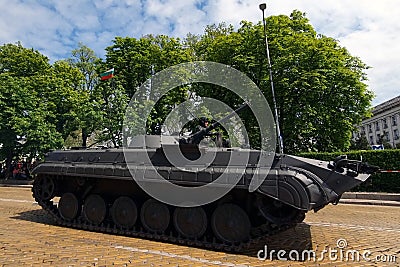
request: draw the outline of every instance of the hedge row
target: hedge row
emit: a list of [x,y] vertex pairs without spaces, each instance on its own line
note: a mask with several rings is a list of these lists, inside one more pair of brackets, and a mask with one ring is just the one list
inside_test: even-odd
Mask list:
[[[346,154],[349,159],[361,159],[369,164],[377,166],[382,170],[400,170],[400,149],[394,149],[390,150],[366,150],[336,153],[301,153],[299,156],[322,160],[331,161],[340,155]],[[365,182],[351,191],[354,191],[383,192],[400,193],[400,173],[375,173]]]

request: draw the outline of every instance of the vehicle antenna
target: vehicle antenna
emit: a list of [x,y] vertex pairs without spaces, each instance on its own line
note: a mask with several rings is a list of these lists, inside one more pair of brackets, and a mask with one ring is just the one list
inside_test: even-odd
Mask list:
[[267,4],[263,3],[259,5],[260,10],[262,11],[263,23],[263,27],[265,42],[266,52],[268,64],[270,80],[272,95],[272,99],[273,101],[276,124],[276,129],[278,137],[279,147],[279,153],[283,154],[284,152],[283,140],[282,135],[280,129],[279,119],[276,101],[275,94],[274,85],[273,81],[272,68],[269,51],[268,40],[266,30],[266,23],[264,11],[266,9],[266,5]]

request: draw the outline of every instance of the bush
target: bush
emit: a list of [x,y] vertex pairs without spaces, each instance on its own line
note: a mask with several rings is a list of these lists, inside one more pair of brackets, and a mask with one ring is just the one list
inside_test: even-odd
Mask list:
[[[300,153],[299,156],[327,161],[331,161],[340,155],[346,154],[349,159],[359,160],[362,158],[363,162],[367,162],[368,164],[378,166],[382,170],[400,170],[400,149],[390,149],[388,150],[368,150],[352,151],[344,153],[345,152],[327,153],[317,153],[313,152],[309,153]],[[367,181],[352,190],[353,191],[384,192],[400,193],[400,173],[377,173],[372,175]]]

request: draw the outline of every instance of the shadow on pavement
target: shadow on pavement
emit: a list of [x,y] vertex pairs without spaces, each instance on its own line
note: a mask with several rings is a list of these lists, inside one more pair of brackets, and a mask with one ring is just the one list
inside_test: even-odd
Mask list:
[[[267,259],[277,259],[277,254],[280,249],[285,251],[284,257],[288,258],[289,252],[293,251],[297,251],[299,255],[302,255],[302,252],[308,250],[312,250],[312,241],[310,229],[310,226],[304,223],[299,223],[295,228],[289,229],[285,231],[272,236],[268,236],[258,242],[252,248],[245,251],[238,253],[243,255],[257,258],[259,254],[262,257],[267,257]],[[259,253],[260,249],[263,251]],[[267,255],[264,253],[267,252]]]
[[[279,250],[283,250],[286,252],[285,257],[288,257],[290,251],[297,251],[300,256],[304,250],[312,250],[312,244],[310,226],[304,223],[299,223],[296,227],[272,236],[267,236],[259,241],[249,249],[239,252],[231,252],[227,254],[243,255],[254,258],[258,257],[257,255],[265,256],[269,259],[277,259],[277,254]],[[16,216],[11,217],[14,219],[24,220],[44,224],[57,226],[57,225],[50,215],[46,211],[39,209],[21,212]],[[258,251],[263,250],[261,254]],[[264,255],[266,251],[268,254]]]
[[22,220],[39,223],[44,224],[53,225],[57,225],[50,215],[45,211],[41,209],[38,209],[34,210],[26,211],[18,213],[19,214],[10,218]]

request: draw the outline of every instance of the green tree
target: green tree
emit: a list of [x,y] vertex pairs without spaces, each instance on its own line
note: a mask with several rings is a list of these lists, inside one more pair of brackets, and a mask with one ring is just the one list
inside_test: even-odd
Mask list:
[[5,44],[0,47],[0,73],[7,73],[14,77],[28,77],[44,73],[50,68],[49,59],[34,49],[30,49],[24,48],[20,42],[14,44]]
[[[357,125],[368,113],[373,94],[367,88],[365,71],[368,67],[358,58],[353,56],[334,39],[316,33],[306,17],[300,11],[294,11],[290,16],[281,15],[268,17],[266,21],[272,63],[272,67],[278,111],[285,144],[286,152],[292,153],[302,151],[326,151],[345,150],[349,148],[353,125]],[[205,33],[200,39],[199,44],[191,45],[197,49],[195,54],[201,59],[220,62],[231,66],[247,74],[261,89],[272,107],[272,98],[267,64],[266,64],[263,28],[261,22],[255,25],[249,22],[242,22],[241,28],[234,32],[229,26],[221,25],[207,28]],[[235,97],[227,93],[219,93],[218,97],[223,99],[225,103],[232,103],[237,106],[238,100],[234,101]],[[212,97],[216,95],[211,87],[199,93],[206,96]],[[257,129],[251,128],[249,135],[254,144],[254,140],[257,136]],[[250,115],[245,121],[247,126],[255,125]]]
[[81,131],[81,146],[86,148],[88,138],[97,130],[98,130],[101,124],[101,115],[100,104],[94,92],[95,88],[98,84],[99,80],[97,70],[101,65],[101,61],[95,54],[93,50],[79,42],[78,48],[77,48],[72,51],[72,57],[66,60],[68,63],[79,70],[83,76],[83,80],[82,87],[78,89],[85,101],[76,114],[79,120]]
[[0,110],[0,142],[1,146],[0,153],[9,165],[12,160],[24,156],[29,158],[42,157],[48,150],[62,147],[64,141],[72,132],[79,128],[80,123],[78,116],[80,109],[87,100],[87,96],[79,91],[82,86],[83,76],[78,69],[71,66],[66,61],[58,61],[51,65],[47,57],[32,49],[28,49],[19,44],[7,44],[0,47]]
[[385,133],[387,134],[380,136],[379,140],[377,142],[378,144],[383,145],[385,149],[389,149],[393,148],[392,144],[390,143],[387,135],[389,133]]
[[[107,52],[105,66],[115,68],[115,76],[113,79],[115,88],[122,86],[128,102],[142,84],[154,74],[168,67],[181,63],[191,61],[192,55],[189,49],[185,48],[180,40],[163,35],[156,36],[148,35],[139,39],[128,37],[116,37],[112,46],[106,48]],[[149,134],[161,134],[161,124],[175,104],[179,103],[185,100],[187,96],[187,88],[181,87],[172,91],[162,98],[155,106],[147,122]],[[103,85],[109,84],[104,82],[101,86],[103,103],[106,103],[105,99],[116,98],[112,95],[105,96],[104,93],[112,92],[108,89],[106,91]],[[123,116],[113,116],[116,121],[112,125],[122,125]],[[117,90],[117,94],[122,98],[121,92]],[[152,92],[150,87],[149,95],[151,99]],[[103,70],[107,69],[104,66]]]
[[369,143],[365,134],[362,134],[355,139],[356,140],[351,140],[350,150],[366,150],[371,149],[371,147]]
[[99,83],[95,88],[94,94],[97,100],[100,105],[101,113],[100,112],[101,117],[100,121],[99,130],[96,137],[96,143],[102,142],[104,143],[111,142],[113,147],[118,147],[122,145],[122,131],[123,121],[125,113],[126,108],[128,104],[129,100],[122,85],[116,80],[112,79]]
[[62,135],[56,129],[56,117],[52,110],[53,104],[49,98],[47,93],[52,84],[52,67],[48,62],[48,58],[33,50],[24,48],[20,43],[16,44],[7,44],[0,47],[0,108],[2,112],[0,114],[0,152],[2,159],[5,159],[8,166],[10,165],[11,161],[22,156],[26,156],[31,158],[41,156],[50,149],[62,147]]
[[49,103],[51,103],[51,110],[55,116],[54,122],[56,126],[57,131],[62,134],[64,142],[70,134],[80,128],[81,121],[79,115],[81,115],[88,99],[88,93],[81,90],[83,82],[83,74],[76,68],[71,66],[65,61],[58,61],[53,64],[50,79],[50,83],[43,93],[46,98],[49,99]]

